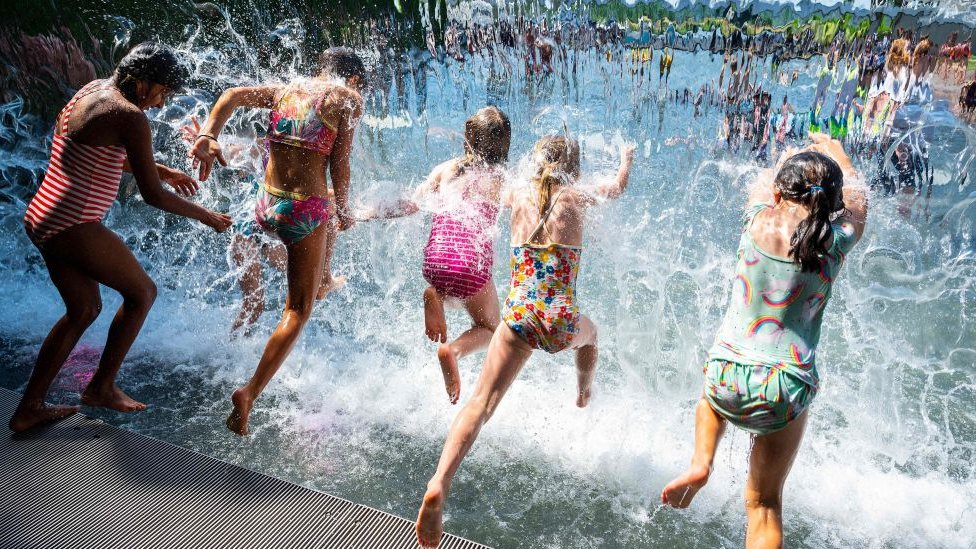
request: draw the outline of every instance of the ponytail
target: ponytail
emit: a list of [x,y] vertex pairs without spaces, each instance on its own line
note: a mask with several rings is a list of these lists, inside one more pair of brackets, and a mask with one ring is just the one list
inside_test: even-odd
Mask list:
[[843,208],[843,174],[838,164],[832,159],[818,152],[808,151],[795,155],[785,162],[776,177],[775,182],[782,195],[787,199],[805,204],[810,212],[807,218],[800,222],[790,240],[789,256],[800,268],[804,272],[813,272],[820,269],[823,256],[828,252],[827,246],[831,236],[830,223],[832,214]]
[[540,217],[544,216],[551,205],[553,187],[568,181],[580,175],[580,155],[578,142],[566,136],[543,137],[535,146],[539,166],[536,176],[531,180],[536,189]]
[[553,166],[547,166],[542,168],[537,177],[533,179],[537,192],[539,213],[540,219],[545,213],[549,208],[552,197],[552,188],[554,184],[560,183],[560,178],[553,174]]
[[789,255],[804,273],[819,270],[821,258],[827,251],[827,244],[830,238],[830,216],[832,212],[829,206],[829,200],[823,188],[819,186],[812,186],[808,192],[807,204],[810,210],[810,214],[807,218],[800,222],[790,240]]

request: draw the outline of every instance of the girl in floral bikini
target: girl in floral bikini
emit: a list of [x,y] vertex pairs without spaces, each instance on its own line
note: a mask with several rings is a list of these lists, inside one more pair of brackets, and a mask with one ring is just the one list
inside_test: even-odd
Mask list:
[[226,165],[217,135],[238,107],[271,109],[271,118],[268,133],[269,156],[263,184],[258,191],[254,217],[258,225],[281,240],[286,249],[288,294],[281,320],[269,340],[254,374],[246,384],[234,392],[232,398],[233,409],[226,422],[229,429],[240,435],[247,435],[249,414],[255,401],[287,357],[309,319],[331,251],[332,211],[326,173],[331,177],[335,200],[334,212],[340,231],[349,228],[353,221],[347,208],[350,173],[350,158],[355,128],[362,114],[363,101],[359,89],[365,81],[365,67],[357,55],[347,48],[331,48],[321,55],[319,77],[283,85],[236,88],[225,91],[215,104],[203,129],[189,153],[200,164],[200,179],[207,179],[214,161]]
[[580,153],[578,143],[567,137],[546,137],[537,143],[534,152],[538,169],[530,187],[512,190],[503,197],[503,205],[512,207],[512,265],[511,288],[505,303],[502,323],[491,338],[484,366],[474,394],[457,416],[448,435],[436,472],[429,482],[416,525],[418,540],[423,547],[436,547],[443,531],[443,509],[454,475],[482,427],[492,415],[509,387],[535,349],[553,353],[568,349],[575,349],[578,387],[576,403],[580,408],[588,405],[597,359],[597,332],[595,324],[577,310],[575,286],[582,246],[585,211],[600,198],[618,198],[627,187],[634,149],[630,146],[623,147],[618,177],[610,183],[586,188],[574,185],[580,176]]

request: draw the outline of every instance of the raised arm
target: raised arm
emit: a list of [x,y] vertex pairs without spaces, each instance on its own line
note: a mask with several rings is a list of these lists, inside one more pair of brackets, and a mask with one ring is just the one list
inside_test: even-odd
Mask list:
[[824,134],[816,133],[809,135],[813,144],[808,148],[825,154],[837,162],[844,175],[844,185],[843,192],[845,211],[843,217],[853,224],[855,231],[855,236],[858,241],[863,234],[866,223],[868,208],[868,202],[867,191],[860,176],[840,142]]
[[188,154],[194,161],[194,167],[199,166],[199,179],[204,181],[208,178],[215,160],[222,165],[227,165],[217,138],[225,125],[238,107],[261,108],[273,108],[274,100],[278,88],[273,86],[260,86],[258,87],[248,87],[230,88],[223,93],[214,105],[201,132],[198,133],[195,141]]
[[230,227],[230,218],[226,215],[217,213],[180,197],[162,186],[157,167],[153,155],[151,133],[148,121],[140,111],[120,113],[122,127],[129,128],[120,135],[127,154],[129,166],[134,176],[141,195],[147,204],[170,213],[197,220],[220,232]]
[[630,173],[633,163],[635,148],[631,143],[621,145],[620,152],[621,155],[619,168],[616,178],[610,182],[596,186],[594,194],[600,197],[608,199],[615,199],[621,196],[625,191],[629,182]]

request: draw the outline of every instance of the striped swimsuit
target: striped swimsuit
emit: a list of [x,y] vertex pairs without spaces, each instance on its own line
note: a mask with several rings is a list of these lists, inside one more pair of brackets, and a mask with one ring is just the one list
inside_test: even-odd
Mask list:
[[465,208],[473,211],[439,213],[433,219],[430,236],[424,251],[423,276],[440,294],[459,299],[468,299],[480,291],[491,278],[494,252],[491,232],[495,226],[499,210],[498,206],[487,202],[482,202]]
[[50,162],[41,185],[28,206],[24,219],[25,228],[32,241],[39,246],[53,236],[68,228],[83,223],[102,221],[117,195],[126,154],[124,147],[118,145],[104,146],[93,146],[76,142],[67,137],[67,124],[73,109],[79,99],[91,93],[105,89],[101,81],[94,81],[81,89],[64,108],[60,116],[61,121],[60,132],[54,132]]

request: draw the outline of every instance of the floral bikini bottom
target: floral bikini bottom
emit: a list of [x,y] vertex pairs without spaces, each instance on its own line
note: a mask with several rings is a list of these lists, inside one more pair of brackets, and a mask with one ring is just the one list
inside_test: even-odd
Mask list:
[[298,193],[292,193],[264,185],[258,192],[258,197],[255,207],[255,221],[265,230],[278,236],[285,245],[292,245],[306,237],[319,227],[328,221],[329,211],[329,199],[321,197],[302,195]]

